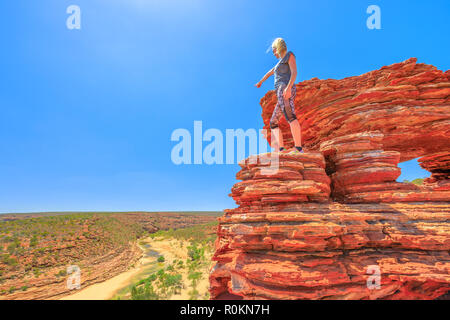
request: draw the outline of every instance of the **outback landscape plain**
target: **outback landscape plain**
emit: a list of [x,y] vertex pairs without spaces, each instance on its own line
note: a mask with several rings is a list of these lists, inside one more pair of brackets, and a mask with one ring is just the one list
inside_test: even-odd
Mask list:
[[[209,268],[216,232],[217,217],[222,212],[140,212],[106,213],[51,213],[5,214],[0,215],[0,299],[80,299],[84,300],[127,299],[208,299],[208,281],[205,271]],[[79,288],[68,284],[68,278],[76,276],[68,266],[77,266],[79,270]]]

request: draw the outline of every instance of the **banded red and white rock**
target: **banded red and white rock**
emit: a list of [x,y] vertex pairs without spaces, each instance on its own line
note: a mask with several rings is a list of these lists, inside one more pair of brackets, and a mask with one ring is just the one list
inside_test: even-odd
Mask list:
[[270,153],[261,155],[257,157],[250,157],[240,163],[242,169],[237,173],[236,178],[244,180],[234,185],[230,195],[242,209],[249,208],[259,208],[262,210],[266,207],[281,204],[312,201],[323,202],[329,200],[330,188],[330,179],[325,172],[325,161],[322,153],[285,153]]
[[[292,205],[289,211],[269,212],[230,210],[220,220],[214,258],[216,262],[210,275],[211,297],[215,299],[229,293],[248,299],[434,299],[450,291],[450,236],[450,208],[447,203],[427,203],[357,204],[322,203],[309,203]],[[377,266],[381,273],[381,286],[380,290],[368,288],[367,283],[369,266]]]
[[442,152],[434,154],[429,155],[422,157],[418,160],[421,167],[426,170],[432,173],[431,177],[426,179],[425,182],[432,183],[439,181],[446,180],[450,179],[450,151],[445,151],[447,152]]
[[[400,157],[400,152],[379,150],[383,147],[381,143],[384,135],[380,132],[363,132],[330,139],[321,144],[320,151],[325,154],[327,165],[327,172],[332,178],[332,195],[335,200],[351,203],[376,202],[446,201],[450,199],[448,185],[441,182],[440,186],[430,185],[418,186],[411,183],[400,183],[395,180],[402,174],[398,164]],[[431,157],[423,157],[422,166],[429,169],[443,177],[445,170],[446,161],[450,162],[448,155],[442,153]],[[432,181],[436,181],[435,177]]]

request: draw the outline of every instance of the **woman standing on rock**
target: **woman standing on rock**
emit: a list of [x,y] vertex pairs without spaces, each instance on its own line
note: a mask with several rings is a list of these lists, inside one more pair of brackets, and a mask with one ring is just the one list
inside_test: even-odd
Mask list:
[[291,132],[294,140],[295,146],[294,151],[303,152],[301,144],[301,129],[295,113],[295,107],[294,102],[296,91],[296,87],[294,83],[297,75],[297,70],[295,56],[291,51],[287,51],[287,47],[285,41],[281,38],[276,38],[272,44],[272,52],[279,61],[255,86],[259,88],[265,80],[274,74],[275,82],[275,89],[278,101],[271,118],[270,123],[270,127],[275,139],[275,144],[273,147],[281,151],[285,150],[284,146],[283,137],[278,125],[279,120],[282,112],[290,125]]

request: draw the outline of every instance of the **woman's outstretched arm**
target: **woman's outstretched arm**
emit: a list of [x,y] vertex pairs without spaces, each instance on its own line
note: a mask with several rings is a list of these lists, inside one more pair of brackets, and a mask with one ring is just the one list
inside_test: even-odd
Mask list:
[[262,83],[268,79],[268,78],[274,74],[274,68],[271,69],[271,70],[267,72],[261,80],[256,84],[255,85],[258,89],[262,84]]

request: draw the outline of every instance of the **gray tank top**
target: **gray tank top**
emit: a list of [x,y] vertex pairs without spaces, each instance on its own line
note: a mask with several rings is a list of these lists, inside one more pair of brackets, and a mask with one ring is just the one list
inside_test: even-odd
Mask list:
[[285,84],[286,85],[286,87],[289,82],[291,75],[291,73],[290,68],[288,62],[291,54],[295,56],[290,50],[277,64],[274,69],[274,74],[275,88],[277,89],[281,84]]

